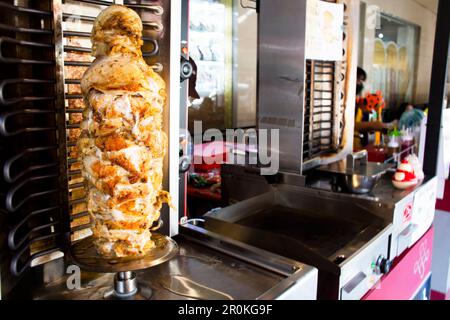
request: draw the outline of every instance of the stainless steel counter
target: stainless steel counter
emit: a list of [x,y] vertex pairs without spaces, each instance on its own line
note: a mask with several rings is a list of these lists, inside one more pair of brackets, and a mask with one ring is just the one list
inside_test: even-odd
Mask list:
[[[395,206],[396,204],[414,193],[433,179],[433,177],[426,177],[421,184],[414,188],[406,190],[400,190],[395,188],[392,183],[392,179],[393,173],[387,173],[382,177],[371,193],[365,195],[361,195],[345,193],[333,193],[337,198],[357,199],[369,201],[373,201],[387,205]],[[324,192],[332,192],[332,186],[329,177],[325,177],[323,178],[319,177],[309,182],[308,186],[309,188]]]
[[432,224],[434,217],[437,187],[437,177],[426,177],[422,183],[414,188],[406,190],[399,190],[394,187],[392,183],[392,172],[384,175],[371,193],[367,195],[356,195],[339,192],[332,192],[332,187],[329,178],[315,177],[309,181],[308,188],[319,195],[350,201],[351,201],[387,221],[393,224],[393,231],[390,256],[391,260],[400,255],[409,247],[410,247],[422,237]]
[[[136,272],[138,283],[153,290],[152,300],[182,300],[186,299],[217,300],[244,300],[281,298],[316,299],[317,270],[300,264],[300,270],[295,271],[302,274],[297,283],[303,282],[307,284],[300,290],[293,290],[297,286],[290,286],[283,292],[279,292],[278,296],[272,296],[274,289],[289,278],[284,275],[252,264],[231,256],[184,239],[179,237],[176,239],[180,248],[178,255],[170,261],[158,266],[145,270]],[[33,299],[79,299],[84,300],[103,299],[104,294],[112,287],[114,274],[105,274],[81,271],[81,290],[68,290],[66,283],[68,277],[64,277],[58,281],[38,290],[34,294]]]

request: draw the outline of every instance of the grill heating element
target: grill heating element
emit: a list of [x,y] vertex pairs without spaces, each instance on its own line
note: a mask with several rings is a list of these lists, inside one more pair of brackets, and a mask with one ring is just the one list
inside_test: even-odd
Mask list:
[[[18,276],[24,273],[29,267],[61,256],[65,243],[66,223],[64,219],[65,209],[64,189],[65,175],[60,175],[63,163],[62,158],[65,146],[63,142],[60,112],[62,105],[58,92],[57,65],[55,61],[55,16],[52,9],[52,1],[1,1],[0,6],[3,13],[0,18],[0,63],[2,70],[0,77],[0,140],[2,156],[0,222],[3,248],[9,248],[9,257],[4,249],[1,261],[3,267],[2,278],[10,274]],[[3,265],[9,262],[9,267]]]
[[334,143],[335,139],[333,139],[334,135],[335,93],[334,82],[335,66],[335,62],[326,62],[307,60],[306,65],[306,71],[305,116],[304,133],[303,160],[307,161],[323,154],[337,151],[337,147]]

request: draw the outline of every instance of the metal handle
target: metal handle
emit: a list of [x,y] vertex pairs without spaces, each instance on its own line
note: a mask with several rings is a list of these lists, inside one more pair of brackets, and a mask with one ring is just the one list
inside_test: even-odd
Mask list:
[[155,63],[155,64],[150,66],[153,70],[153,71],[157,73],[161,73],[164,69],[163,65],[160,63]]
[[191,161],[189,156],[182,156],[179,161],[179,173],[181,173],[183,174],[189,171],[191,166],[190,161]]
[[361,160],[361,165],[366,165],[368,161],[368,154],[367,150],[363,150],[356,153],[351,153],[347,155],[347,170],[351,170],[352,172],[354,169],[356,159],[357,160]]
[[367,277],[365,273],[361,272],[360,272],[343,287],[343,290],[348,294],[349,294],[355,290]]
[[204,225],[206,221],[205,219],[196,218],[192,219],[187,219],[180,224],[185,225],[189,224],[195,226],[204,226]]
[[144,25],[148,26],[153,29],[157,32],[159,32],[163,31],[164,27],[162,24],[154,21],[143,21],[143,25]]

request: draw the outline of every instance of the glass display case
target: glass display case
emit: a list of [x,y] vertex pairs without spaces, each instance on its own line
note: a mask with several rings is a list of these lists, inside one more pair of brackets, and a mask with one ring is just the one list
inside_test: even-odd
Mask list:
[[378,12],[377,25],[374,29],[368,22],[371,12],[370,6],[362,2],[361,8],[363,24],[361,26],[360,39],[359,64],[369,74],[366,89],[372,92],[381,91],[385,100],[387,109],[395,109],[403,103],[410,103],[415,100],[416,82],[417,75],[419,39],[421,28],[417,25],[381,11]]
[[224,129],[226,125],[226,109],[230,110],[231,99],[230,98],[231,78],[230,76],[232,67],[231,60],[231,11],[232,0],[217,1],[205,0],[190,0],[189,5],[189,40],[190,56],[194,62],[197,70],[196,90],[199,97],[190,97],[189,110],[189,115],[188,115],[190,130],[192,130],[192,121],[197,120],[203,122],[203,130],[210,128]]
[[189,102],[188,126],[192,133],[194,121],[202,121],[202,131],[212,128],[223,130],[227,128],[253,127],[256,123],[257,41],[256,33],[257,29],[257,12],[252,6],[248,7],[239,0],[189,0],[189,53],[196,70],[196,81],[195,85],[198,96],[190,97]]

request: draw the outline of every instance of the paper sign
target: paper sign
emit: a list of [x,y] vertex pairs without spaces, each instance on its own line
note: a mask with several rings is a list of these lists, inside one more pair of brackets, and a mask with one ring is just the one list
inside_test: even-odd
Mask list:
[[343,57],[343,35],[344,13],[344,8],[343,4],[335,4],[317,0],[308,0],[307,4],[306,27],[306,36],[305,51],[307,59],[327,61],[341,61]]
[[450,109],[444,109],[442,115],[443,118],[442,121],[441,135],[439,148],[437,173],[439,181],[438,184],[438,199],[443,199],[445,191],[445,180],[449,179],[450,159],[450,148],[448,147],[450,144]]

